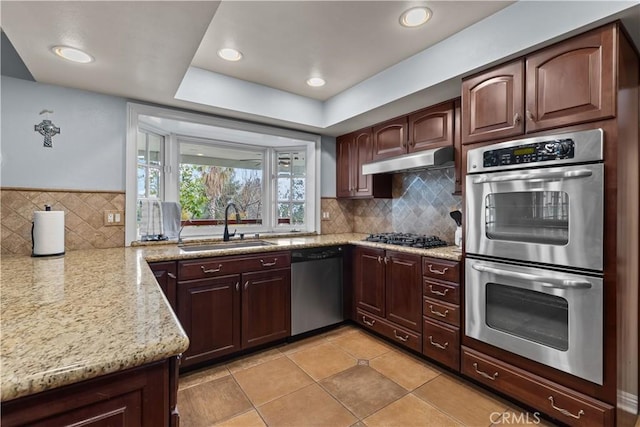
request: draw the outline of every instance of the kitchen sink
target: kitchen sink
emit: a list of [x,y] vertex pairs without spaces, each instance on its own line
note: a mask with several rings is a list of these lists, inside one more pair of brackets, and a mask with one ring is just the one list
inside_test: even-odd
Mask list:
[[232,249],[237,248],[245,248],[266,246],[270,246],[274,244],[270,242],[259,240],[252,240],[248,241],[229,242],[210,244],[204,244],[200,245],[196,244],[184,246],[180,246],[180,250],[187,252],[207,251],[220,250]]

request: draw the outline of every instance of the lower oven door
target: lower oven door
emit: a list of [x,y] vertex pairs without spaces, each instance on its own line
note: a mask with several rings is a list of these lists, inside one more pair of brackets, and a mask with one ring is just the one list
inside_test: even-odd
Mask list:
[[465,262],[465,285],[466,335],[483,342],[601,385],[603,381],[603,295],[602,278],[468,258]]
[[466,205],[467,219],[466,252],[473,254],[602,271],[603,267],[603,227],[604,185],[602,164],[582,165],[507,171],[466,176]]

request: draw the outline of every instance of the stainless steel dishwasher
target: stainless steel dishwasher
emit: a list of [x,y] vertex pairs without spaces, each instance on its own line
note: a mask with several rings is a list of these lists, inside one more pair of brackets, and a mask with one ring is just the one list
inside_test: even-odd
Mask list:
[[342,261],[344,249],[340,246],[294,249],[291,254],[292,271],[291,308],[291,324],[292,336],[339,323],[343,321],[343,268]]

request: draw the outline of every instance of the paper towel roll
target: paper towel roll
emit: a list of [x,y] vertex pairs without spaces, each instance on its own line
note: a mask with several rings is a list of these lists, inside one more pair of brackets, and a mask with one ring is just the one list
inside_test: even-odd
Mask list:
[[34,216],[32,238],[33,236],[33,256],[59,255],[64,254],[65,227],[64,220],[64,211],[35,211]]

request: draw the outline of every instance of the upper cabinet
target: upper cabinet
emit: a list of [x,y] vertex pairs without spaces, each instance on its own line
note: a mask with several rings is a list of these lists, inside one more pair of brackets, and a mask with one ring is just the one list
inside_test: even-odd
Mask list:
[[408,116],[405,116],[388,121],[373,127],[373,161],[398,156],[410,153],[449,145],[453,145],[454,125],[454,110],[452,100],[413,113]]
[[465,144],[508,137],[585,122],[609,118],[615,115],[615,49],[617,25],[611,24],[543,49],[522,59],[497,67],[466,79],[462,82],[462,143]]
[[462,84],[462,143],[464,144],[519,135],[524,133],[523,111],[524,107],[524,92],[523,88],[524,76],[524,64],[521,59],[498,67],[464,80]]
[[337,190],[336,194],[338,198],[391,198],[391,175],[362,175],[362,164],[372,161],[373,148],[371,141],[372,131],[370,127],[362,130],[338,137],[336,141],[336,170],[337,174],[336,178]]
[[408,125],[406,116],[377,125],[373,129],[373,160],[377,160],[400,155],[407,153],[407,133]]

